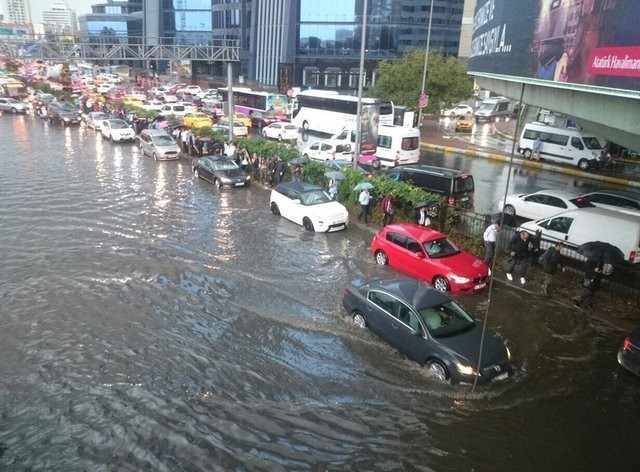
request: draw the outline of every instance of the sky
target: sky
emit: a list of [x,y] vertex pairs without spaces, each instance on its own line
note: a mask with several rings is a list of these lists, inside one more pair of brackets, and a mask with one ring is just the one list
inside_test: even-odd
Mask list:
[[[31,8],[32,21],[37,23],[42,21],[42,9],[47,10],[55,3],[55,0],[29,0]],[[103,3],[99,0],[66,0],[69,7],[76,12],[77,16],[79,16],[87,13],[91,13],[91,5],[94,4]]]

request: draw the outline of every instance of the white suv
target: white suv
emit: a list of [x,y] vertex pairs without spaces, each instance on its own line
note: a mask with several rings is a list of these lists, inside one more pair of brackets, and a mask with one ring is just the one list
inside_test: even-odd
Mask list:
[[279,215],[303,227],[306,231],[328,232],[346,229],[349,222],[349,215],[347,210],[342,204],[333,200],[327,192],[319,186],[302,182],[283,182],[272,190],[270,198],[270,210],[275,215]]

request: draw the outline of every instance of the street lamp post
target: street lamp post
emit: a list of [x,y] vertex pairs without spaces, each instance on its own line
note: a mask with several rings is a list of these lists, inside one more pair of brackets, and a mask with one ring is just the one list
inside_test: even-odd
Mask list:
[[422,102],[426,100],[425,90],[427,69],[429,49],[430,47],[430,40],[431,30],[433,11],[434,0],[431,0],[428,27],[427,36],[427,40],[425,52],[425,57],[422,80],[419,108],[418,123],[419,128],[422,124],[422,117],[423,107],[426,106],[426,103]]
[[363,12],[360,56],[359,75],[357,103],[356,128],[356,138],[353,162],[353,168],[357,166],[358,159],[360,155],[361,143],[361,130],[362,98],[364,82],[364,62],[365,56],[366,36],[367,20],[368,0],[364,0],[363,5]]

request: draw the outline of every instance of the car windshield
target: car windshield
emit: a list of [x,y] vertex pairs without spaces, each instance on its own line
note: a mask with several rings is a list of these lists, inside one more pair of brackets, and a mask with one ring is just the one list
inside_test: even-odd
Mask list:
[[231,160],[220,160],[216,161],[212,161],[213,166],[214,170],[224,171],[237,169],[239,168],[237,164],[233,161]]
[[104,113],[99,113],[95,114],[92,114],[91,116],[93,120],[103,120],[107,118],[107,115]]
[[160,135],[153,138],[154,145],[155,144],[159,146],[165,146],[174,145],[175,143],[174,139],[169,135]]
[[453,301],[448,301],[442,304],[419,309],[418,312],[429,332],[435,338],[441,338],[456,335],[472,329],[475,325],[475,321],[460,306]]
[[459,253],[460,251],[454,243],[445,237],[440,239],[429,241],[423,243],[425,250],[430,258],[440,258],[454,255]]
[[313,205],[327,203],[332,201],[332,199],[327,192],[321,189],[313,190],[301,194],[301,203],[304,205]]
[[114,129],[123,129],[128,127],[127,123],[121,120],[111,120],[110,123],[111,128]]
[[284,129],[289,130],[297,130],[297,127],[294,125],[286,125],[285,124]]

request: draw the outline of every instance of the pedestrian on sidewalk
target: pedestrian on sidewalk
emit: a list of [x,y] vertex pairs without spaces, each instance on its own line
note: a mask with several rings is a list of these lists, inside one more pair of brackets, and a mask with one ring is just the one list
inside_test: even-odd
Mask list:
[[586,268],[582,283],[582,292],[577,296],[573,297],[573,301],[576,306],[581,308],[592,309],[593,307],[593,298],[599,287],[603,274],[603,267],[602,263],[598,261],[588,260],[586,264]]
[[500,222],[496,221],[487,227],[483,233],[483,237],[485,252],[484,262],[489,266],[491,266],[493,259],[495,255],[496,244],[500,229]]
[[506,276],[509,281],[513,281],[513,271],[518,265],[520,274],[520,282],[523,286],[526,282],[526,278],[529,261],[532,249],[530,234],[526,231],[521,231],[514,235],[510,242],[511,253],[510,251],[511,261]]
[[544,276],[542,291],[546,296],[550,296],[550,287],[559,268],[563,273],[565,271],[565,267],[560,264],[561,256],[561,252],[564,246],[564,242],[556,242],[554,246],[550,246],[539,258],[538,260],[542,265]]
[[364,189],[360,192],[358,200],[361,207],[361,211],[357,218],[358,222],[363,217],[365,224],[368,224],[368,216],[370,200],[370,194],[368,189]]
[[539,136],[535,139],[535,140],[532,147],[533,147],[531,158],[534,160],[539,161],[540,159],[540,155],[542,147],[542,142]]
[[385,226],[392,223],[393,221],[394,208],[393,203],[393,197],[392,193],[388,193],[383,199],[381,203],[381,208],[383,215],[383,226]]

